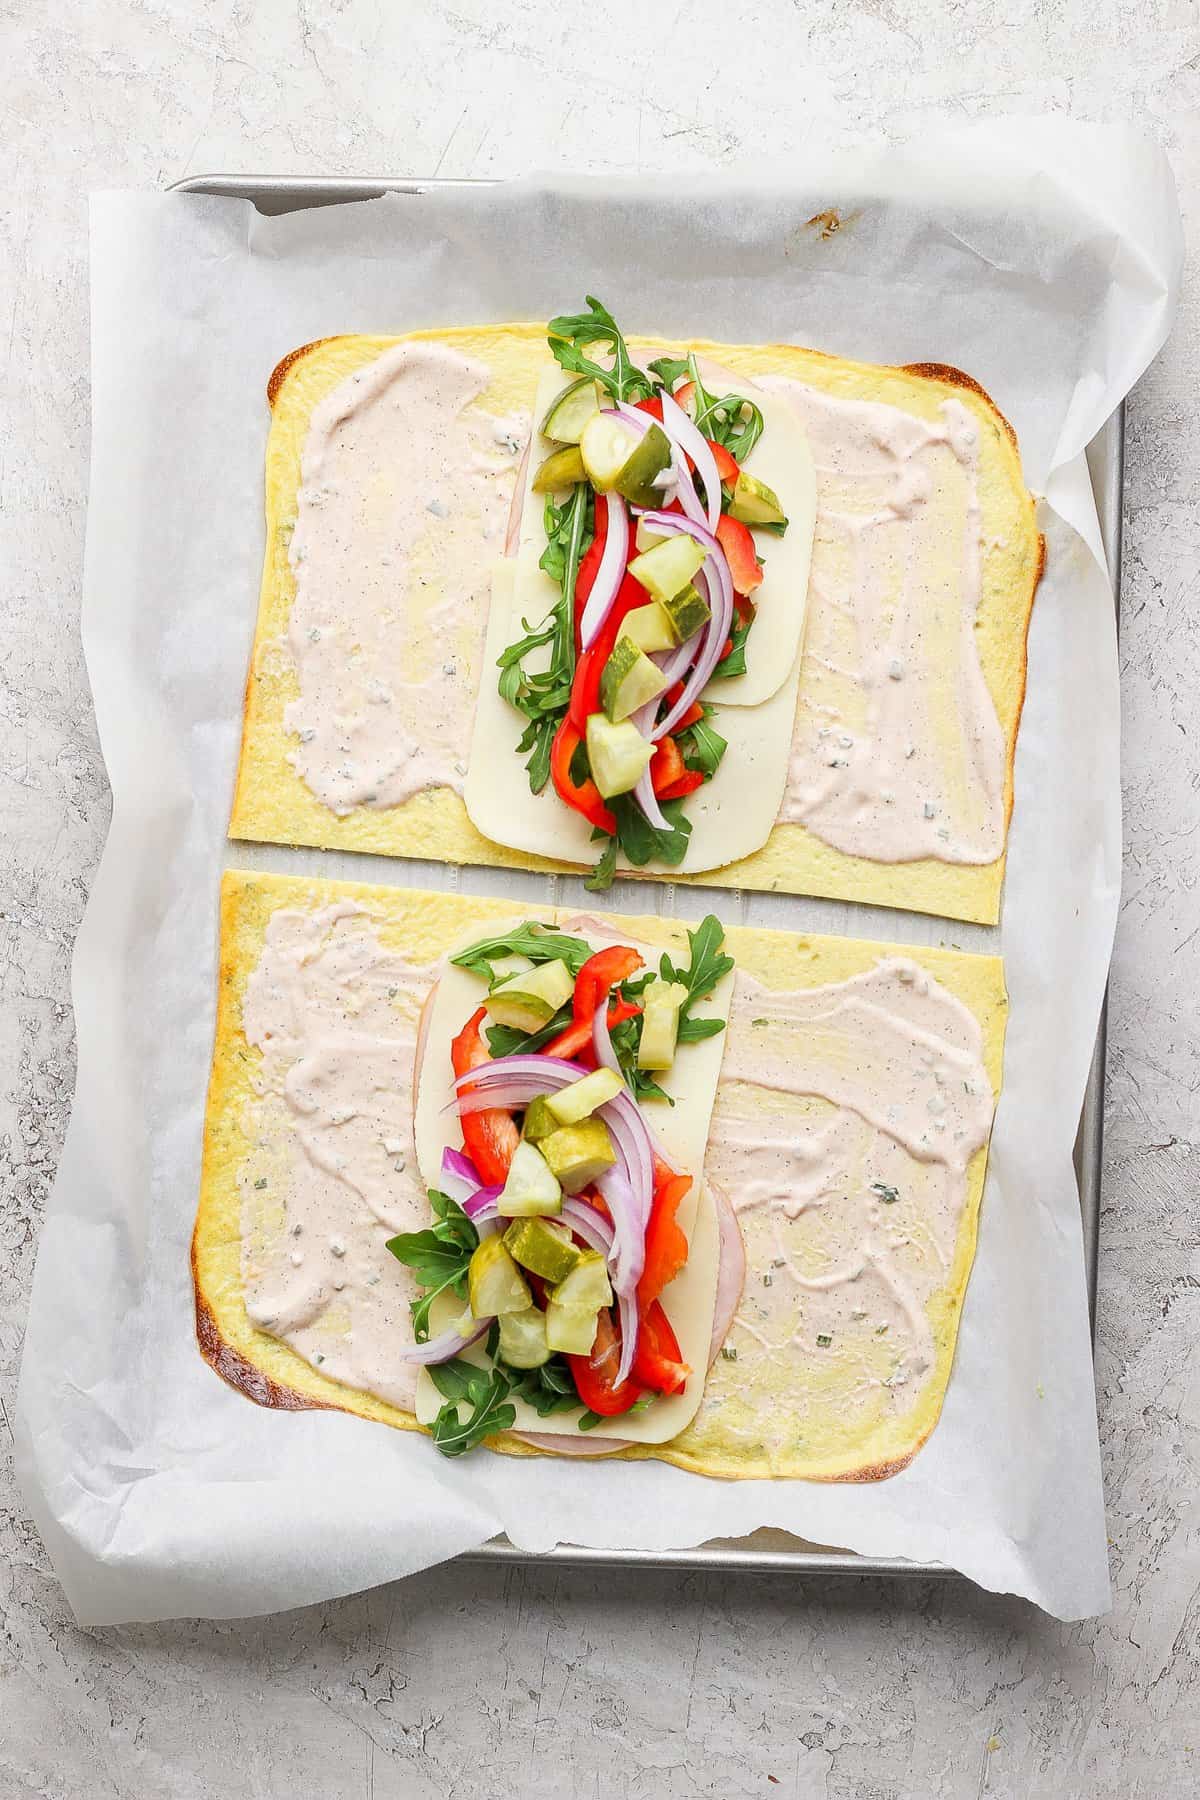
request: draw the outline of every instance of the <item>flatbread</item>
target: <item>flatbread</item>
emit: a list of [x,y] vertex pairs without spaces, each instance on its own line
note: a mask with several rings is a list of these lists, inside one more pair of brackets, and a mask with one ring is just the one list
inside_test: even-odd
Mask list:
[[[394,808],[359,806],[342,818],[321,803],[287,761],[296,741],[284,728],[284,714],[298,687],[281,644],[295,591],[286,545],[296,516],[301,450],[313,408],[334,386],[402,340],[389,337],[339,337],[305,347],[282,362],[268,388],[274,415],[267,453],[267,548],[255,644],[247,687],[243,747],[230,830],[234,837],[425,857],[452,862],[548,869],[572,865],[496,844],[473,827],[460,795],[450,787],[427,788]],[[1004,822],[1011,816],[1013,759],[1025,685],[1027,628],[1044,554],[1012,430],[982,389],[961,372],[935,363],[896,370],[832,357],[793,346],[731,346],[697,342],[693,347],[736,374],[788,376],[835,396],[883,402],[918,420],[932,421],[949,399],[962,404],[978,427],[980,528],[983,542],[982,594],[974,636],[984,681],[995,708],[1005,745]],[[764,844],[735,861],[682,878],[708,885],[755,888],[859,900],[989,924],[998,919],[1005,856],[983,864],[950,863],[934,857],[888,864],[835,849],[802,823],[776,824]],[[532,411],[539,372],[545,365],[544,327],[520,325],[412,334],[410,341],[441,343],[485,362],[492,374],[478,406],[497,415]],[[640,337],[630,342],[637,351],[688,347]],[[593,859],[571,840],[566,857]],[[463,748],[470,737],[471,718],[463,715]],[[763,550],[769,564],[773,543],[766,537]],[[484,659],[483,681],[495,678]]]
[[[259,1404],[287,1410],[331,1406],[408,1430],[418,1427],[414,1411],[332,1378],[249,1318],[243,1281],[243,1197],[253,1157],[262,1055],[244,1036],[242,1010],[248,983],[259,964],[271,919],[283,908],[308,912],[353,905],[384,946],[433,974],[436,961],[469,930],[487,933],[513,917],[513,902],[231,871],[223,878],[218,1015],[205,1127],[200,1199],[192,1249],[198,1339],[202,1353],[222,1377]],[[744,1300],[728,1339],[738,1358],[718,1357],[709,1374],[697,1419],[668,1444],[636,1446],[619,1454],[634,1458],[653,1455],[689,1470],[724,1478],[876,1479],[909,1462],[936,1423],[950,1374],[959,1320],[974,1253],[987,1152],[982,1142],[965,1166],[965,1196],[945,1274],[924,1307],[934,1356],[926,1373],[883,1412],[848,1422],[838,1394],[848,1375],[842,1345],[756,1358],[746,1328],[746,1302],[767,1271],[751,1257]],[[768,1023],[779,997],[854,981],[896,958],[908,959],[969,1022],[993,1096],[999,1094],[1007,1007],[1000,959],[736,927],[726,937],[742,979],[756,984],[763,1016],[748,1019],[751,1032]],[[682,949],[684,925],[661,917],[612,920],[612,929],[648,942]],[[743,1004],[725,1055],[745,1069]],[[530,904],[521,915],[571,927],[571,914]],[[776,1437],[762,1422],[803,1416],[806,1428]],[[538,1454],[534,1448],[506,1438],[491,1447],[513,1454]],[[712,1162],[727,1085],[721,1084],[708,1161]],[[920,1233],[920,1210],[904,1229]],[[802,1243],[788,1254],[817,1254]],[[769,1089],[755,1103],[774,1106]]]

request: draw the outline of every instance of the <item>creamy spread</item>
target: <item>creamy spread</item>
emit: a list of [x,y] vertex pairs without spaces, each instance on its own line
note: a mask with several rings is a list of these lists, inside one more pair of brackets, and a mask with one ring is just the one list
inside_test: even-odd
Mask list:
[[320,800],[340,816],[359,806],[393,808],[428,787],[462,788],[481,662],[489,568],[503,550],[507,514],[529,420],[496,418],[473,405],[488,383],[488,367],[436,343],[401,343],[346,378],[314,408],[303,449],[298,512],[288,554],[297,586],[286,639],[300,694],[285,711],[285,727],[300,738],[291,764]]
[[[705,1410],[721,1404],[722,1429],[767,1441],[805,1430],[811,1394],[797,1367],[836,1375],[839,1408],[882,1416],[907,1410],[934,1364],[934,1337],[926,1306],[951,1273],[967,1190],[967,1165],[989,1136],[994,1103],[976,1017],[918,964],[900,956],[842,983],[785,993],[769,990],[739,971],[705,1171],[730,1196],[746,1242],[747,1272],[742,1299],[706,1395]],[[738,1346],[743,1355],[764,1356],[778,1365],[778,1388],[738,1402],[746,1414],[740,1426],[723,1395],[739,1393]]]
[[311,912],[281,908],[269,922],[261,958],[247,985],[242,1014],[245,1037],[261,1054],[254,1101],[244,1125],[253,1148],[242,1169],[242,1272],[247,1310],[255,1325],[284,1341],[323,1374],[411,1409],[415,1395],[415,1367],[400,1360],[396,1352],[414,1341],[408,1302],[421,1293],[408,1270],[385,1249],[388,1237],[429,1226],[429,1208],[412,1145],[412,1087],[418,1016],[434,975],[385,948],[368,917],[348,901]]
[[888,404],[840,398],[786,377],[761,376],[759,386],[788,396],[803,416],[817,470],[818,505],[798,712],[781,820],[799,822],[837,850],[887,863],[929,858],[970,865],[993,862],[1003,849],[1006,748],[975,643],[983,553],[978,485],[979,425],[958,400],[943,401],[937,421],[924,421]]

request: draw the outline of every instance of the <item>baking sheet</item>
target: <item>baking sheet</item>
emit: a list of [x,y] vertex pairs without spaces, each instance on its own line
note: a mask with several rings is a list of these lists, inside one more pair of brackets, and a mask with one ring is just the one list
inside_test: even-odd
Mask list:
[[[1107,1587],[1080,1226],[1069,1152],[1101,1003],[1118,893],[1117,686],[1111,597],[1082,450],[1163,339],[1174,303],[1179,239],[1170,179],[1160,155],[1129,132],[1039,123],[989,127],[808,167],[801,186],[772,176],[664,183],[521,183],[263,218],[243,204],[176,196],[104,196],[93,209],[94,446],[84,636],[114,792],[113,830],[76,956],[80,1073],[74,1118],[40,1253],[19,1396],[17,1469],[72,1602],[84,1620],[266,1610],[357,1588],[478,1545],[502,1527],[527,1550],[566,1540],[642,1556],[768,1525],[879,1556],[941,1561],[1069,1617],[1103,1608]],[[630,328],[795,339],[877,360],[945,359],[970,368],[1018,426],[1031,485],[1044,489],[1051,564],[1035,613],[1002,942],[1012,997],[1008,1082],[997,1117],[980,1247],[942,1425],[910,1470],[877,1487],[713,1483],[650,1465],[545,1467],[485,1457],[440,1465],[426,1444],[345,1417],[264,1415],[220,1387],[195,1354],[186,1261],[211,1023],[216,888],[258,570],[264,374],[287,348],[328,331],[543,315],[550,299],[598,288]],[[735,895],[722,910],[733,920],[990,949],[995,934],[843,905]],[[454,870],[264,850],[263,864],[442,887]],[[469,871],[472,890],[546,895],[546,884],[503,872]],[[830,240],[806,224],[833,205],[848,223]],[[664,888],[658,903],[695,915],[705,898]],[[611,905],[644,908],[647,890],[626,883]],[[561,879],[555,896],[574,904],[580,884]]]

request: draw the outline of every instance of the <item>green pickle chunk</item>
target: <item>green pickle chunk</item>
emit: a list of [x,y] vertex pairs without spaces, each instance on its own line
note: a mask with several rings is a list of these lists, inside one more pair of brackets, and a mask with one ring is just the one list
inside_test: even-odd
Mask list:
[[580,1255],[567,1228],[542,1217],[528,1217],[515,1222],[504,1233],[503,1242],[516,1262],[533,1273],[552,1283],[559,1283],[571,1274],[578,1264]]

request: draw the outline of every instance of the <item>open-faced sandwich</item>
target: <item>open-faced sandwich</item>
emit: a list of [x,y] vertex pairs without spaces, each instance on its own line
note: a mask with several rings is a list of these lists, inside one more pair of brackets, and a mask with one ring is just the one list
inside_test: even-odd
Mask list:
[[224,1378],[265,1406],[334,1407],[431,1435],[439,1449],[656,1456],[710,1476],[874,1480],[904,1466],[935,1426],[945,1391],[971,1261],[1002,1054],[1006,1002],[998,959],[958,954],[666,920],[566,916],[543,907],[275,876],[227,875],[223,886],[220,1003],[193,1260],[200,1347]]
[[797,348],[629,338],[597,300],[582,313],[534,324],[321,340],[286,357],[270,380],[266,561],[231,831],[239,837],[524,867],[586,866],[597,889],[623,868],[713,883],[860,899],[988,922],[998,917],[1029,616],[1043,553],[1011,428],[970,378],[935,363],[895,370]]

